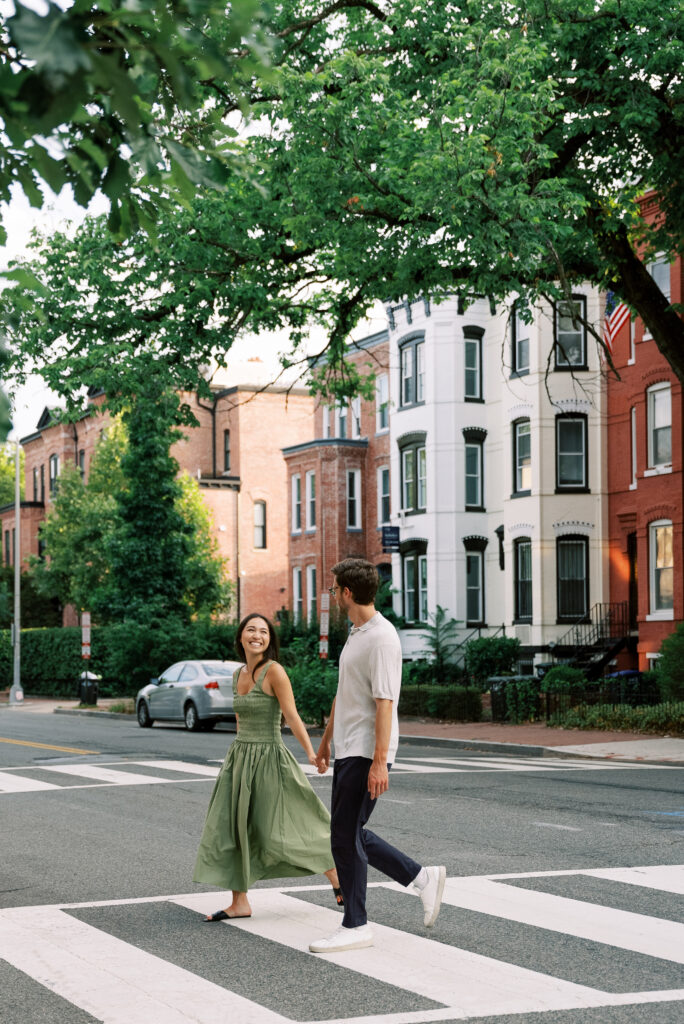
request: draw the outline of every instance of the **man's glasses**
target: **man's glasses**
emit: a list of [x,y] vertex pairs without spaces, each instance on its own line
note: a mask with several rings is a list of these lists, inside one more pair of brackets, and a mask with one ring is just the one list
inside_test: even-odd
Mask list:
[[340,589],[339,586],[332,586],[328,588],[328,590],[329,594],[334,597],[335,594],[338,589]]

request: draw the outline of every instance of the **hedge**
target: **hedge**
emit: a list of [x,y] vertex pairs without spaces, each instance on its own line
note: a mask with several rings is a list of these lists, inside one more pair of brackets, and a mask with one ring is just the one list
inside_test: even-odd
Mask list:
[[472,688],[460,686],[426,685],[410,685],[402,686],[398,708],[399,714],[411,716],[424,716],[457,721],[480,721],[482,716],[482,700],[480,692]]
[[677,735],[684,735],[684,702],[671,702],[650,706],[633,707],[628,705],[580,705],[554,718],[554,724],[567,728],[641,732],[642,733],[667,733]]

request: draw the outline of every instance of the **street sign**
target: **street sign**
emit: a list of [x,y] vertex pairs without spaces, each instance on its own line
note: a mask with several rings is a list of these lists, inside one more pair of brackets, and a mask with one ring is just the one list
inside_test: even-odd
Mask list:
[[81,615],[82,649],[82,658],[88,660],[91,656],[91,632],[90,628],[91,624],[91,614],[87,611],[83,611]]
[[384,553],[391,552],[399,552],[400,548],[400,531],[399,527],[391,526],[382,526],[382,549]]
[[330,596],[328,592],[324,592],[321,596],[320,629],[319,632],[319,659],[327,659],[328,655],[329,608],[330,606]]

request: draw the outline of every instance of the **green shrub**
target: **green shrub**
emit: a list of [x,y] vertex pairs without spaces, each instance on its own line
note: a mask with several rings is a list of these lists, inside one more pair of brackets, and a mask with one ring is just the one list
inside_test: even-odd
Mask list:
[[480,637],[465,644],[465,668],[472,681],[477,685],[486,688],[487,677],[500,675],[511,672],[514,665],[519,658],[520,642],[517,638],[501,637]]
[[660,651],[660,657],[657,662],[657,671],[661,695],[665,701],[684,701],[684,623],[681,623],[674,632],[663,641]]
[[588,729],[650,733],[666,733],[684,736],[684,702],[669,702],[656,705],[634,707],[627,705],[580,705],[554,718],[554,723],[565,728]]
[[553,667],[544,675],[541,681],[541,692],[566,692],[570,690],[574,687],[585,688],[587,684],[587,680],[582,670],[568,665],[559,664]]
[[540,680],[535,677],[515,677],[508,680],[505,684],[505,696],[506,720],[512,723],[517,723],[537,720],[540,715],[539,697],[540,689]]
[[465,675],[464,669],[455,663],[445,662],[442,667],[441,672],[437,670],[436,662],[424,659],[419,659],[404,663],[402,671],[402,685],[422,685],[426,684],[445,685],[456,683],[463,684]]
[[479,721],[482,716],[482,699],[479,690],[463,686],[415,685],[402,686],[397,712],[402,715],[428,717],[457,721]]
[[301,659],[287,669],[292,685],[298,711],[304,721],[311,724],[322,725],[331,708],[337,689],[338,674],[337,667],[326,660],[316,657],[300,658]]

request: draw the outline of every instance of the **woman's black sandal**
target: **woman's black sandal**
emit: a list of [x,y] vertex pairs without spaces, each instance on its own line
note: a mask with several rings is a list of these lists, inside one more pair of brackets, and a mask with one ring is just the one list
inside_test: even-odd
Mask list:
[[236,915],[228,914],[225,910],[220,909],[204,919],[205,923],[218,922],[225,920],[230,920],[251,917],[251,914],[243,915]]
[[333,891],[336,898],[337,905],[340,907],[344,907],[344,902],[342,894],[341,888],[337,888],[333,887]]

